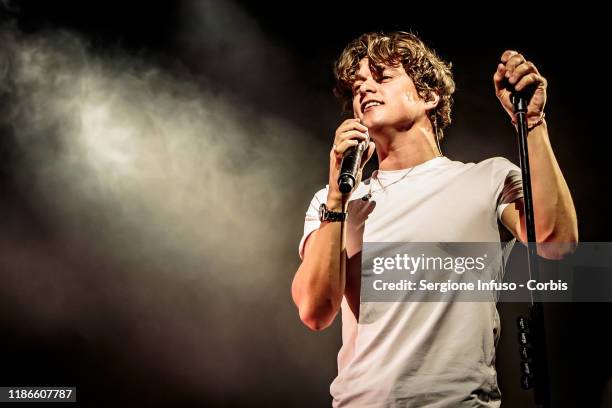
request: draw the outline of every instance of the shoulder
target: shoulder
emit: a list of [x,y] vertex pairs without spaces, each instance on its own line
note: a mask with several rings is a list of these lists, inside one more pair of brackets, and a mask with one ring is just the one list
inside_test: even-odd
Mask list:
[[488,158],[476,164],[478,166],[485,168],[489,168],[496,169],[501,168],[516,167],[516,165],[506,158],[499,156],[496,157]]
[[323,202],[326,200],[329,188],[329,187],[327,184],[326,186],[320,189],[314,194],[313,199],[318,199],[318,201]]
[[452,170],[465,171],[469,170],[474,171],[494,171],[498,169],[508,168],[515,165],[507,159],[503,157],[493,157],[477,162],[465,162],[457,160],[453,160],[447,159],[443,164],[442,169],[447,170]]
[[494,176],[499,175],[505,175],[512,170],[520,172],[520,169],[512,162],[506,158],[498,156],[496,157],[489,158],[476,163],[465,163],[466,166],[469,166],[475,171],[484,173],[489,174]]
[[513,163],[507,159],[500,156],[488,158],[478,162],[465,162],[457,160],[453,160],[449,158],[445,157],[445,160],[440,167],[474,168],[487,168],[504,166],[513,165]]

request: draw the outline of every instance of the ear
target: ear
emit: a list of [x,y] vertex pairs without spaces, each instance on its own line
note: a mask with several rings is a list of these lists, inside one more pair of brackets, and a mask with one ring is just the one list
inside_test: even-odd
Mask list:
[[431,91],[428,97],[425,101],[426,104],[426,108],[428,111],[437,107],[439,103],[440,99],[440,97],[437,92],[433,91]]

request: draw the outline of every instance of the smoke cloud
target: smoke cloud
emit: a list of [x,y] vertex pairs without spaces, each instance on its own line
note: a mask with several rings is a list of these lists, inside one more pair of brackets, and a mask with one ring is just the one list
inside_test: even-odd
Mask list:
[[[325,167],[305,176],[304,168],[314,155],[324,159],[326,146],[313,146],[314,136],[274,112],[274,103],[261,112],[232,86],[255,86],[251,95],[265,91],[256,78],[236,77],[227,90],[213,72],[212,79],[190,74],[187,69],[169,70],[150,57],[129,55],[120,50],[97,50],[75,32],[49,31],[26,35],[10,24],[0,29],[0,113],[7,145],[12,148],[10,176],[20,195],[0,238],[3,305],[16,331],[50,337],[57,333],[71,333],[88,347],[103,351],[107,371],[131,373],[144,385],[152,378],[159,378],[206,398],[222,401],[232,389],[269,399],[261,382],[297,373],[277,371],[265,380],[260,371],[274,368],[279,358],[288,359],[287,368],[333,373],[333,352],[315,364],[306,356],[321,348],[321,337],[307,345],[300,340],[304,333],[290,300],[289,285],[298,262],[297,249],[303,214],[315,184],[323,187]],[[278,54],[283,88],[293,79],[290,58],[283,58],[280,49],[270,46],[255,24],[235,6],[199,10],[193,17],[205,16],[201,30],[207,30],[209,42],[226,48],[253,37],[249,53],[229,53],[224,61],[217,58],[223,51],[195,44],[187,45],[220,75],[220,67],[244,67],[247,63],[262,76],[271,57]],[[215,14],[241,22],[221,40]],[[294,96],[291,89],[277,92],[281,102]]]

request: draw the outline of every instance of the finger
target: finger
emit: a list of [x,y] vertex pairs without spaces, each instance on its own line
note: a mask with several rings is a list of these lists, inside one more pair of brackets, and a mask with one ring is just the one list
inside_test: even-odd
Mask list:
[[341,125],[342,126],[348,126],[354,123],[360,123],[360,120],[355,118],[350,118],[345,120],[344,120]]
[[525,76],[515,85],[515,90],[520,91],[530,86],[538,86],[542,85],[546,88],[547,82],[542,76],[532,73]]
[[337,128],[336,133],[336,135],[338,135],[349,130],[358,130],[362,132],[367,132],[368,128],[362,124],[360,122],[358,119],[349,119],[345,121]]
[[508,79],[510,76],[518,66],[526,61],[524,57],[520,54],[516,53],[518,54],[513,55],[505,64],[507,71],[505,75]]
[[351,130],[338,135],[334,141],[335,144],[338,145],[346,140],[350,140],[351,139],[360,141],[367,140],[368,138],[367,134],[360,132],[356,130]]
[[506,69],[504,64],[503,63],[499,63],[495,72],[493,76],[494,85],[495,87],[496,93],[498,93],[505,88],[505,86],[504,82]]
[[365,165],[371,158],[372,157],[375,150],[375,146],[374,142],[369,142],[368,149],[366,155],[363,156],[362,161],[361,167],[362,169]]
[[537,74],[537,70],[535,68],[534,64],[528,61],[526,61],[515,68],[514,72],[513,72],[508,79],[508,82],[513,85],[519,81],[520,79],[528,74],[533,73]]
[[359,142],[356,140],[350,139],[352,140],[346,140],[342,142],[335,145],[336,146],[334,150],[333,150],[336,156],[341,158],[348,149],[352,147],[357,146]]
[[502,63],[506,64],[506,63],[510,58],[516,54],[518,54],[518,52],[514,50],[506,50],[502,55],[500,60],[501,60]]
[[356,118],[351,118],[344,120],[340,126],[341,127],[345,127],[350,128],[356,124],[363,126],[360,119]]

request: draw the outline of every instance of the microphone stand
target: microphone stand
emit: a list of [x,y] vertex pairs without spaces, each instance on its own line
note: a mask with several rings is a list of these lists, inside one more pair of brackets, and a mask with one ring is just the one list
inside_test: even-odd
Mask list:
[[[538,407],[550,408],[550,394],[543,308],[539,292],[530,291],[531,301],[528,319],[522,316],[517,319],[519,331],[519,340],[522,372],[521,385],[523,389],[534,389],[534,402]],[[524,94],[513,92],[511,96],[517,120],[517,128],[520,166],[522,174],[524,206],[524,213],[526,219],[529,279],[539,280],[539,265],[538,261],[534,214],[527,140],[528,126],[526,117],[528,101]]]

